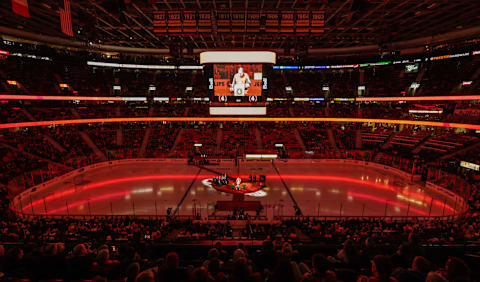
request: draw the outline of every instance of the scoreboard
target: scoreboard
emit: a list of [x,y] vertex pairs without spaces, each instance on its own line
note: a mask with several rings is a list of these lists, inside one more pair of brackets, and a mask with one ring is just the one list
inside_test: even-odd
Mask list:
[[[262,96],[262,89],[268,89],[263,87],[264,83],[264,76],[262,64],[213,64],[214,92],[214,96],[234,96],[238,97],[251,96]],[[256,101],[256,98],[249,98]],[[243,86],[248,83],[247,87]]]
[[266,115],[266,110],[265,95],[268,91],[268,78],[271,67],[276,61],[276,53],[269,51],[244,50],[240,51],[208,51],[200,53],[200,62],[204,67],[204,74],[208,81],[208,89],[211,94],[210,115]]
[[[262,33],[271,34],[276,33],[290,35],[288,34],[307,35],[319,35],[324,32],[325,16],[323,10],[288,10],[254,11],[206,10],[158,10],[153,13],[153,18],[154,31],[156,35],[183,35],[206,34],[213,32],[215,30],[220,33]],[[215,23],[215,29],[211,26]]]

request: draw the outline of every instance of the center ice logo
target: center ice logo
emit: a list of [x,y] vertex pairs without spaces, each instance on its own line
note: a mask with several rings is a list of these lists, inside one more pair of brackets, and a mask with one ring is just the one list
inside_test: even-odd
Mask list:
[[203,179],[202,182],[203,185],[209,188],[217,191],[222,192],[233,194],[243,194],[247,196],[256,197],[263,197],[268,196],[266,192],[262,190],[265,187],[258,184],[253,183],[246,183],[245,185],[245,189],[236,190],[235,185],[233,187],[230,185],[221,185],[223,186],[214,185],[214,182],[212,178],[207,178],[209,179]]

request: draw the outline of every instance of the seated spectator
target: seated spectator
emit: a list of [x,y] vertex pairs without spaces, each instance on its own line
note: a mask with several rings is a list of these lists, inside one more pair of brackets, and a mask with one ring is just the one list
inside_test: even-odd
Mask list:
[[410,281],[414,282],[418,281],[419,282],[425,281],[426,277],[430,270],[430,262],[426,259],[424,257],[418,256],[414,258],[411,269],[400,269],[396,271],[396,276],[395,274],[396,279],[400,282],[406,282]]
[[274,244],[271,240],[265,240],[262,244],[262,246],[261,251],[258,252],[255,259],[255,263],[259,271],[264,272],[265,270],[269,270],[272,271],[276,264],[277,258],[277,254],[274,249],[275,249]]
[[393,268],[397,268],[398,267],[406,269],[407,268],[411,265],[410,255],[408,253],[408,246],[405,244],[400,244],[396,252],[392,255],[391,259],[393,267]]
[[375,239],[371,237],[368,237],[365,241],[365,248],[361,251],[362,260],[367,260],[367,262],[371,260],[375,255],[379,253],[378,247],[377,247]]
[[242,258],[245,258],[246,259],[244,251],[241,249],[236,249],[233,254],[233,256],[232,260],[234,263],[238,260]]
[[25,266],[23,258],[24,256],[23,250],[18,247],[13,247],[7,251],[5,258],[5,264],[4,266],[5,274],[10,277],[25,277],[27,270]]
[[446,273],[446,278],[451,282],[457,282],[470,281],[470,275],[471,271],[467,264],[461,259],[456,257],[452,257],[448,259],[448,260],[445,267]]
[[[144,271],[139,274],[138,275],[135,280],[137,282],[153,282],[155,281],[155,277],[153,272],[149,269]],[[168,280],[171,281],[175,281],[173,280]]]
[[243,251],[246,258],[249,259],[249,256],[246,248],[244,244],[245,243],[240,242],[237,247],[237,248],[242,250]]
[[75,280],[80,279],[86,279],[90,278],[90,267],[94,260],[93,254],[88,252],[84,244],[77,244],[73,249],[71,256],[67,257],[66,266],[67,278]]
[[166,282],[174,282],[178,281],[178,282],[187,280],[188,277],[186,269],[179,267],[179,258],[178,253],[172,252],[167,254],[164,264],[159,268],[158,273],[158,280]]
[[228,260],[228,254],[223,250],[223,246],[221,242],[217,242],[216,244],[215,242],[215,247],[218,251],[219,253],[219,257],[218,257],[221,261],[225,261],[224,262]]
[[347,267],[349,268],[356,269],[359,267],[360,263],[360,256],[358,250],[355,245],[353,240],[350,240],[350,239],[345,241],[343,249],[340,250],[336,256],[340,261],[342,263]]
[[441,274],[437,272],[432,271],[430,272],[429,272],[425,280],[425,282],[448,282],[448,280],[441,275]]
[[[229,282],[254,282],[255,280],[252,274],[252,270],[248,263],[247,259],[243,256],[237,255],[237,259],[233,262],[231,273],[228,279]],[[239,250],[238,248],[237,251]]]
[[126,273],[126,277],[125,282],[135,282],[138,275],[140,271],[140,268],[139,264],[135,262],[136,263],[131,263],[128,267]]
[[296,282],[300,281],[300,278],[296,273],[291,263],[288,259],[284,258],[280,258],[277,263],[270,277],[268,277],[266,281],[271,282]]
[[62,250],[62,244],[50,243],[43,247],[43,252],[38,256],[32,257],[37,260],[32,261],[36,270],[34,274],[37,278],[42,279],[52,279],[62,277],[64,276],[65,264],[65,257]]
[[203,266],[205,266],[208,270],[210,262],[213,260],[215,260],[222,264],[224,264],[218,258],[220,254],[218,250],[215,248],[211,248],[208,252],[208,259],[203,262]]
[[202,266],[202,267],[195,268],[190,275],[189,282],[214,282],[214,278],[210,277],[208,272],[206,268]]
[[220,260],[216,258],[213,259],[209,261],[211,262],[208,265],[208,273],[211,278],[218,282],[223,281],[226,279],[225,273],[222,270],[222,265]]
[[305,273],[302,279],[302,282],[333,282],[338,280],[334,272],[330,270],[328,266],[329,262],[323,254],[315,254],[312,258],[312,268],[310,272]]
[[372,277],[368,277],[364,276],[359,277],[358,281],[367,282],[365,281],[372,282],[396,282],[397,280],[393,277],[391,275],[392,269],[390,259],[386,256],[382,255],[378,255],[373,258],[372,263],[372,270],[373,275]]
[[122,277],[118,274],[120,273],[119,268],[120,265],[118,261],[114,260],[110,260],[110,255],[107,247],[105,246],[99,250],[97,255],[96,260],[91,267],[91,273],[95,274],[109,278],[118,278]]

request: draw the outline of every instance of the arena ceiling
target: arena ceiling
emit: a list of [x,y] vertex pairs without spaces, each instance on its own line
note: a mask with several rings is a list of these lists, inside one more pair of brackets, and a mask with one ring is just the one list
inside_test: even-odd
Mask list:
[[[230,48],[267,48],[271,49],[310,48],[339,48],[369,45],[388,45],[389,43],[436,35],[480,26],[480,7],[477,0],[431,0],[427,1],[409,0],[288,0],[264,0],[258,1],[216,0],[71,0],[74,39],[87,42],[128,47],[155,48],[172,48],[172,46],[195,49]],[[153,15],[155,11],[168,10],[210,10],[213,16],[219,9],[232,11],[301,10],[319,9],[324,11],[325,18],[324,33],[315,35],[292,35],[253,33],[234,34],[213,32],[208,34],[181,35],[155,35],[153,28]],[[28,0],[31,18],[25,18],[12,12],[10,0],[0,1],[0,26],[17,29],[33,33],[68,38],[61,33],[58,6],[58,0]]]

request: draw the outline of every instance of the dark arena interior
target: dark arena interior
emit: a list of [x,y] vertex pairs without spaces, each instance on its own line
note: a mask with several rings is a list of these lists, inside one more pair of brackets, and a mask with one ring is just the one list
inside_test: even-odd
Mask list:
[[0,210],[0,281],[314,282],[351,281],[391,282],[480,281],[480,4],[478,0],[244,0],[0,0]]

